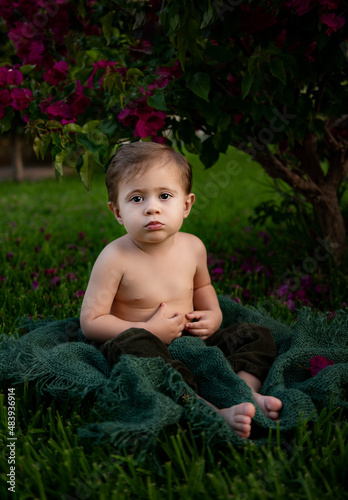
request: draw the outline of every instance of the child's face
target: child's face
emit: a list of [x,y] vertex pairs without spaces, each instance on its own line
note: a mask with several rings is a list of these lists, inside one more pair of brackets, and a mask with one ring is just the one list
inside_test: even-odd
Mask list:
[[163,161],[155,161],[153,165],[140,175],[126,182],[122,182],[119,187],[117,204],[109,203],[109,207],[120,224],[124,225],[130,237],[137,243],[160,243],[179,231],[184,219],[188,216],[194,201],[194,193],[186,194],[180,176],[180,169],[172,162],[163,165]]

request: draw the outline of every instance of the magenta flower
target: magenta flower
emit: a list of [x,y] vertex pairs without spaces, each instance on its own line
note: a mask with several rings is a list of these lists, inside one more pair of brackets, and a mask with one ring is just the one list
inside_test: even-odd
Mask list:
[[64,125],[68,123],[74,123],[77,119],[74,117],[72,107],[68,104],[62,101],[56,101],[58,102],[49,105],[49,106],[45,107],[45,102],[40,105],[41,110],[47,114],[50,120],[55,120],[59,121]]
[[15,69],[9,69],[2,67],[0,67],[0,86],[11,85],[20,85],[23,81],[23,76],[21,72],[19,70]]
[[289,0],[286,5],[293,8],[298,16],[301,16],[308,12],[313,6],[313,0]]
[[11,90],[11,97],[12,101],[11,103],[14,109],[20,111],[27,108],[32,100],[32,93],[29,89],[23,88],[25,89],[20,89],[16,88]]
[[8,89],[3,89],[5,90],[0,90],[0,105],[4,107],[8,106],[9,105],[11,100],[10,97],[10,93]]
[[[114,62],[116,61],[101,60],[94,63],[93,64],[93,69],[92,73],[88,79],[87,82],[87,87],[89,88],[93,88],[94,86],[93,80],[95,75],[99,69],[104,69],[104,75],[108,67],[111,67],[118,63]],[[99,81],[99,85],[100,83],[101,85],[103,76],[102,75]]]
[[322,356],[318,355],[319,356],[312,357],[310,360],[310,366],[311,376],[313,377],[318,374],[321,370],[328,366],[330,366],[334,365],[334,361],[331,361],[326,358]]
[[52,85],[57,85],[57,84],[66,80],[68,69],[68,64],[64,61],[60,61],[56,63],[55,63],[53,67],[48,71],[43,74],[43,76],[44,80],[48,82]]
[[36,291],[38,287],[39,283],[38,281],[33,280],[32,283],[33,290]]
[[326,13],[328,14],[323,14],[320,18],[321,22],[326,25],[327,25],[327,29],[326,31],[329,36],[331,35],[332,31],[336,31],[342,27],[345,23],[345,19],[346,18],[337,16],[333,13]]
[[124,126],[129,126],[133,128],[133,133],[135,137],[141,137],[143,138],[156,136],[157,131],[164,127],[166,115],[163,111],[156,111],[151,107],[146,104],[146,97],[144,97],[132,102],[128,105],[119,113],[118,118]]

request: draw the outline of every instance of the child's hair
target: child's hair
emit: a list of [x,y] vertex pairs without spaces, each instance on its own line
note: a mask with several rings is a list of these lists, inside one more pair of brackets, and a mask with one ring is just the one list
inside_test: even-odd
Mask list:
[[166,145],[150,142],[135,142],[121,146],[112,160],[107,170],[105,180],[108,193],[109,202],[117,203],[118,189],[121,182],[127,181],[138,174],[151,165],[152,162],[159,159],[163,159],[163,165],[172,160],[180,170],[183,186],[187,194],[191,193],[192,185],[192,173],[191,166],[183,155]]

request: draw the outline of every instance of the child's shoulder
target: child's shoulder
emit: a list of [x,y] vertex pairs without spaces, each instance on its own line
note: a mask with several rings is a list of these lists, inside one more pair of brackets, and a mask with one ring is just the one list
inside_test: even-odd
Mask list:
[[181,236],[180,237],[181,241],[185,244],[189,244],[192,249],[201,250],[205,250],[205,246],[201,239],[200,239],[196,236],[190,233],[180,232],[177,234]]
[[120,254],[127,251],[127,235],[125,235],[114,240],[107,244],[100,253],[98,258],[101,259],[114,258],[115,254],[119,255]]

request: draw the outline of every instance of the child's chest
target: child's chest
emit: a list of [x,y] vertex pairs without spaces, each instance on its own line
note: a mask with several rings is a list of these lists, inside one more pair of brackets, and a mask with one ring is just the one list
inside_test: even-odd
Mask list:
[[122,302],[136,302],[143,307],[152,307],[162,302],[185,300],[192,297],[194,284],[194,277],[196,270],[196,263],[188,257],[181,256],[178,254],[176,259],[166,262],[165,259],[154,262],[149,259],[140,260],[139,262],[126,265],[124,273],[115,300]]

